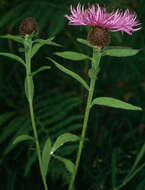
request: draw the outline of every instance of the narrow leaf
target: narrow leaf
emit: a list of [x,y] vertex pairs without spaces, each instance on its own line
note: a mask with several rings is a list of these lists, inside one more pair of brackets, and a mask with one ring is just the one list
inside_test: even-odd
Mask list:
[[36,43],[40,43],[44,41],[48,41],[46,40],[51,41],[55,39],[55,37],[50,37],[50,38],[45,40],[43,39],[37,39],[32,42]]
[[50,66],[43,66],[41,67],[37,70],[32,73],[32,77],[33,76],[37,74],[42,71],[47,70],[51,68]]
[[47,59],[51,60],[55,65],[55,66],[65,73],[69,75],[73,78],[74,78],[78,81],[88,90],[89,90],[89,86],[88,85],[85,81],[84,79],[83,79],[77,74],[71,71],[58,63],[50,58]]
[[125,184],[129,182],[131,179],[132,181],[132,178],[136,176],[138,172],[139,172],[145,167],[145,163],[144,163],[134,171],[133,174],[132,174],[125,180]]
[[38,43],[34,44],[34,46],[32,48],[31,55],[31,59],[37,52],[44,44]]
[[20,135],[22,136],[18,136],[13,142],[14,145],[19,143],[23,141],[32,140],[34,141],[34,138],[32,136],[26,135]]
[[52,154],[65,143],[70,142],[72,142],[80,140],[80,137],[77,136],[73,134],[69,133],[64,133],[66,134],[61,135],[58,137],[53,145],[52,149],[51,150],[51,154]]
[[39,39],[35,42],[38,42],[45,45],[49,45],[61,47],[63,46],[60,44],[58,44],[52,41],[54,38],[54,37],[44,40],[42,39]]
[[140,50],[136,49],[133,49],[129,47],[120,47],[116,46],[118,47],[112,46],[113,47],[109,46],[111,47],[105,48],[103,49],[102,54],[102,55],[107,56],[105,55],[119,57],[124,57],[136,55]]
[[134,174],[129,175],[131,176],[126,177],[124,181],[123,180],[122,184],[115,188],[115,190],[119,190],[120,189],[124,186],[130,181],[134,178],[132,177],[134,177],[145,167],[145,163],[143,164],[132,173]]
[[55,54],[66,59],[78,61],[88,59],[90,59],[90,57],[81,53],[70,51],[67,51],[63,52],[56,52]]
[[13,53],[0,52],[0,55],[11,58],[15,60],[16,60],[21,63],[25,66],[25,63],[23,59],[16,55],[12,54]]
[[45,177],[47,175],[48,165],[51,157],[50,153],[51,149],[51,142],[50,138],[48,138],[45,143],[44,146],[42,153],[42,162],[43,170]]
[[52,41],[54,38],[52,38],[45,40],[41,39],[35,40],[34,43],[35,43],[32,48],[31,57],[33,57],[42,46],[46,45],[50,45],[54,46],[63,47],[61,45],[56,43]]
[[88,46],[89,47],[95,47],[91,45],[87,40],[79,38],[77,38],[77,41],[83,44],[84,45]]
[[30,172],[32,168],[32,165],[36,162],[37,158],[37,155],[35,151],[33,154],[33,151],[29,151],[28,153],[27,160],[25,164],[24,171],[24,175],[25,177],[28,176],[28,175]]
[[53,155],[54,157],[63,163],[68,171],[72,174],[74,172],[75,166],[73,162],[72,161],[65,158],[59,156]]
[[115,108],[118,108],[130,110],[142,110],[142,108],[132,105],[117,99],[108,97],[98,97],[100,98],[95,98],[93,101],[91,106],[95,105],[94,104],[107,106]]
[[21,37],[17,35],[11,35],[10,34],[6,35],[0,36],[0,38],[3,38],[10,39],[23,44],[24,42],[24,38]]
[[145,143],[144,143],[140,151],[137,155],[136,159],[128,175],[128,176],[134,171],[140,160],[141,160],[145,153]]

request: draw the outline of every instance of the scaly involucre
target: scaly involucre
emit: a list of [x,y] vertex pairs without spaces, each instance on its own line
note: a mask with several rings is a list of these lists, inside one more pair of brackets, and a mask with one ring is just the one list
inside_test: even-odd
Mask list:
[[136,31],[141,29],[141,27],[135,27],[141,24],[136,20],[137,15],[134,13],[129,13],[131,12],[127,9],[123,12],[122,10],[118,9],[110,13],[107,12],[106,8],[101,8],[98,3],[96,6],[93,5],[87,9],[83,8],[85,7],[79,3],[76,9],[72,8],[72,6],[70,6],[71,15],[65,15],[65,17],[69,20],[69,24],[72,25],[79,25],[96,26],[108,29],[109,31],[114,32],[121,31],[122,33],[125,32],[131,35],[133,31]]

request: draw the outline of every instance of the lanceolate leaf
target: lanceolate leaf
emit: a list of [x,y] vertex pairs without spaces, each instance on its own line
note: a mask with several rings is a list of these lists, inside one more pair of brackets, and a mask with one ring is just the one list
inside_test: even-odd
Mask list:
[[51,157],[50,153],[51,149],[51,142],[50,138],[48,138],[45,143],[44,146],[42,153],[42,162],[43,170],[45,177],[47,175],[48,165]]
[[25,66],[25,63],[23,59],[18,56],[11,53],[1,52],[0,51],[0,55],[11,58],[21,63]]
[[41,47],[45,45],[49,45],[61,47],[62,46],[52,41],[54,39],[52,38],[45,40],[39,39],[34,41],[35,44],[34,44],[32,48],[31,57],[33,57]]
[[119,57],[124,57],[136,55],[140,50],[136,49],[133,49],[129,47],[121,47],[115,46],[117,47],[113,46],[111,47],[112,46],[105,48],[104,48],[102,52],[102,55],[106,56],[104,55]]
[[44,44],[39,43],[35,43],[37,44],[34,44],[33,48],[32,46],[31,57],[33,57],[37,52]]
[[0,36],[0,38],[3,38],[10,39],[23,44],[24,42],[24,38],[20,37],[21,36],[11,35],[10,34],[6,35]]
[[64,133],[66,134],[61,135],[57,138],[55,144],[54,142],[53,146],[51,150],[51,154],[52,154],[65,143],[70,142],[78,141],[80,138],[77,136],[73,134],[69,133]]
[[22,136],[18,136],[13,142],[13,144],[17,144],[23,141],[31,140],[34,141],[34,138],[32,136],[26,135],[20,135]]
[[144,155],[145,153],[145,143],[144,143],[140,151],[137,156],[135,161],[128,175],[129,176],[136,168],[136,167]]
[[77,38],[77,41],[87,46],[92,47],[93,47],[87,40],[79,38]]
[[95,105],[94,104],[107,106],[115,108],[118,108],[130,110],[137,110],[141,111],[142,109],[142,108],[132,105],[117,99],[108,97],[98,97],[100,98],[95,98],[93,101],[91,106]]
[[51,38],[45,40],[41,39],[35,40],[35,42],[46,45],[49,45],[61,47],[63,46],[60,44],[58,44],[52,41],[54,38],[55,37],[51,37]]
[[38,42],[47,41],[47,40],[51,41],[55,39],[54,35],[53,37],[51,37],[47,39],[37,39],[33,41],[34,43]]
[[77,61],[88,59],[90,59],[90,57],[81,53],[70,51],[67,51],[63,52],[56,52],[55,54],[66,59]]
[[47,70],[51,68],[50,66],[43,66],[41,67],[37,70],[32,73],[32,77],[33,76],[37,74],[42,71]]
[[89,86],[88,85],[85,81],[84,79],[83,79],[77,74],[71,71],[58,63],[50,58],[47,59],[51,60],[55,65],[55,66],[65,73],[69,75],[73,78],[74,78],[78,81],[88,90],[89,90]]
[[59,156],[53,155],[54,157],[63,163],[68,171],[72,174],[74,171],[75,166],[73,162],[72,161],[65,158]]

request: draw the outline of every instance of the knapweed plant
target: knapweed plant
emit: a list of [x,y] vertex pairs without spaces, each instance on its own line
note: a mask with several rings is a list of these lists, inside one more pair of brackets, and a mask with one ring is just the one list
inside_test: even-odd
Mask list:
[[[37,71],[32,71],[32,63],[31,61],[33,57],[43,45],[61,46],[53,41],[54,38],[45,39],[37,39],[37,36],[39,29],[37,22],[31,17],[26,18],[20,25],[20,35],[15,36],[10,34],[0,37],[13,40],[23,45],[23,53],[22,58],[11,53],[5,52],[0,52],[0,55],[9,57],[21,63],[21,64],[25,70],[26,74],[24,81],[25,92],[28,102],[32,127],[33,131],[33,135],[26,134],[22,134],[15,139],[13,143],[14,146],[20,142],[28,140],[35,143],[43,185],[45,190],[48,190],[46,176],[47,178],[48,165],[53,157],[63,163],[71,175],[71,181],[70,179],[68,190],[72,190],[75,189],[74,183],[79,166],[87,129],[89,117],[91,109],[94,105],[100,105],[129,110],[134,110],[138,111],[142,110],[141,108],[122,101],[111,97],[94,97],[95,84],[100,70],[100,61],[102,56],[112,56],[121,57],[132,56],[138,53],[140,51],[129,47],[109,46],[110,42],[110,32],[116,32],[121,31],[122,34],[126,33],[130,35],[135,31],[140,30],[139,23],[136,18],[136,13],[131,13],[128,9],[125,11],[117,10],[110,13],[104,8],[102,8],[98,5],[93,5],[86,9],[81,5],[79,3],[76,9],[70,7],[71,15],[64,15],[69,21],[69,25],[77,25],[90,26],[90,30],[88,33],[87,39],[77,39],[77,41],[91,48],[92,50],[92,56],[81,53],[69,51],[54,53],[59,56],[71,60],[77,61],[89,59],[90,61],[90,67],[88,71],[89,83],[83,79],[80,75],[66,68],[52,59],[48,58],[59,69],[72,77],[82,84],[87,91],[88,95],[84,117],[81,137],[70,133],[61,134],[54,143],[52,143],[50,137],[44,137],[46,140],[42,148],[40,145],[37,128],[37,123],[35,117],[33,104],[35,88],[34,81],[34,77],[41,71],[50,69],[50,66],[41,66]],[[55,152],[63,145],[68,142],[74,142],[76,141],[80,141],[75,164],[71,161],[56,154]],[[136,160],[129,173],[120,186],[113,188],[117,190],[121,188],[139,172],[145,165],[137,169],[135,169],[144,152],[141,150],[136,159]]]
[[32,70],[32,62],[31,61],[33,57],[43,45],[59,46],[58,47],[62,46],[52,41],[54,37],[44,40],[45,39],[37,39],[36,37],[39,31],[38,25],[35,19],[31,17],[27,17],[26,19],[22,21],[19,28],[20,32],[20,35],[10,35],[10,34],[0,37],[3,38],[10,39],[15,41],[23,45],[23,52],[24,54],[22,58],[14,54],[5,52],[0,52],[0,55],[8,57],[13,59],[22,64],[20,65],[24,66],[24,68],[26,72],[26,76],[24,80],[24,84],[26,97],[28,101],[31,121],[33,130],[33,137],[28,134],[23,134],[19,136],[13,141],[13,145],[15,146],[19,143],[23,141],[30,141],[35,143],[36,150],[39,163],[40,171],[44,188],[46,190],[48,190],[46,180],[48,168],[49,161],[50,161],[52,157],[58,160],[63,163],[67,170],[71,173],[73,172],[74,165],[71,161],[58,155],[53,154],[64,144],[64,143],[78,141],[80,138],[77,136],[70,133],[65,133],[59,136],[58,137],[54,143],[52,144],[51,140],[49,136],[44,137],[46,140],[44,144],[42,150],[41,148],[38,135],[37,123],[35,117],[33,106],[34,94],[35,88],[34,82],[34,78],[39,72],[50,69],[50,66],[43,66],[38,69],[39,70],[33,71]]
[[[116,32],[121,31],[122,35],[124,32],[130,35],[135,31],[142,29],[138,26],[141,24],[137,21],[135,13],[131,13],[128,9],[123,12],[122,10],[118,10],[111,12],[107,12],[106,8],[100,8],[99,4],[90,6],[88,9],[85,9],[83,5],[78,4],[76,9],[71,7],[70,6],[71,15],[64,15],[69,20],[69,24],[72,25],[90,26],[90,30],[88,33],[87,40],[78,38],[77,41],[83,44],[92,48],[92,57],[81,53],[69,51],[61,52],[57,52],[56,55],[71,60],[78,61],[88,59],[90,60],[90,67],[88,71],[88,75],[90,80],[89,84],[80,76],[72,71],[71,71],[55,61],[50,59],[55,65],[59,69],[65,73],[69,75],[81,83],[88,92],[88,96],[86,106],[84,117],[82,132],[74,169],[70,182],[69,186],[69,190],[73,190],[74,186],[75,179],[79,165],[84,143],[90,112],[92,107],[96,105],[100,105],[129,110],[141,110],[141,108],[111,97],[93,97],[94,93],[95,85],[97,78],[98,74],[100,71],[100,63],[101,57],[106,56],[112,56],[121,57],[132,56],[138,53],[139,50],[128,47],[119,47],[109,46],[110,42],[110,32]],[[129,181],[125,180],[122,185],[115,189],[119,189]]]

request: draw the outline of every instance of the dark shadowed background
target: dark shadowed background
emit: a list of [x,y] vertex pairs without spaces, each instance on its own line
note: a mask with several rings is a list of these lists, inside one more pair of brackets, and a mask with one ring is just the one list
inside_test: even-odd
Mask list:
[[[19,34],[19,25],[22,20],[29,16],[35,17],[39,25],[39,38],[45,39],[50,37],[55,36],[55,42],[62,44],[64,47],[43,46],[32,60],[32,69],[34,70],[43,65],[51,65],[51,70],[45,71],[36,76],[35,81],[35,95],[34,106],[41,147],[49,135],[53,142],[59,135],[65,132],[71,132],[80,135],[81,128],[87,94],[86,90],[77,82],[58,70],[51,62],[46,59],[48,56],[56,60],[61,64],[81,75],[84,79],[88,80],[87,73],[89,66],[89,61],[74,62],[57,57],[53,52],[60,51],[75,51],[82,52],[88,55],[92,54],[91,50],[75,41],[78,37],[86,39],[88,27],[72,26],[68,26],[67,21],[64,15],[70,13],[69,6],[71,5],[76,6],[79,1],[75,0],[16,0],[0,0],[0,35],[9,34]],[[87,137],[76,182],[76,190],[111,190],[122,182],[132,165],[145,140],[145,112],[132,111],[128,111],[100,106],[95,106],[92,110],[88,126]],[[12,144],[13,139],[20,134],[32,134],[31,124],[29,116],[29,111],[24,89],[24,84],[25,70],[19,63],[5,57],[0,56],[0,177],[0,190],[43,190],[34,144],[28,142],[22,143],[14,147]],[[86,5],[95,3],[99,3],[110,11],[117,8],[128,9],[136,12],[142,25],[142,29],[130,35],[125,34],[122,36],[120,32],[111,34],[111,45],[118,46],[127,46],[141,50],[136,56],[124,58],[103,57],[101,61],[101,70],[96,85],[95,96],[105,96],[114,97],[144,108],[145,106],[145,30],[144,26],[145,18],[145,0],[80,0],[81,3]],[[70,177],[68,172],[64,166],[54,158],[50,163],[47,178],[47,183],[50,190],[65,190]],[[125,190],[145,190],[145,167],[126,185],[121,189]],[[20,45],[13,41],[5,39],[0,39],[0,52],[10,52],[23,57],[23,53]],[[75,161],[75,159],[78,143],[73,143],[65,146],[60,149],[59,154]],[[138,166],[144,163],[144,156]]]

